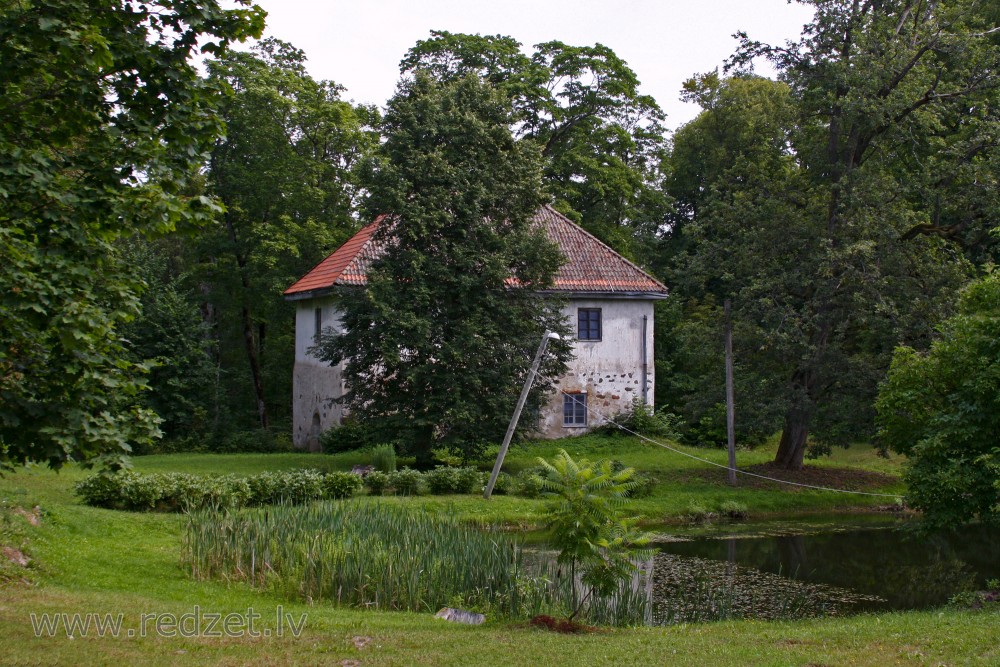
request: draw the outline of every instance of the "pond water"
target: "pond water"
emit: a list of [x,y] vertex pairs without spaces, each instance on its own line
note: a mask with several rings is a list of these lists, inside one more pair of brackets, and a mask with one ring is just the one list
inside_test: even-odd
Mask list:
[[[823,517],[804,523],[776,522],[683,529],[665,528],[658,536],[653,583],[653,602],[662,608],[665,600],[701,598],[700,606],[721,606],[739,613],[741,608],[766,606],[765,601],[781,609],[760,614],[733,613],[769,617],[875,610],[919,609],[942,605],[960,591],[982,590],[989,579],[1000,579],[1000,530],[979,525],[931,533],[916,532],[915,523],[889,516]],[[673,618],[692,621],[672,607],[659,610],[662,623]],[[791,606],[800,607],[800,614],[783,613]],[[703,582],[694,586],[692,578]]]

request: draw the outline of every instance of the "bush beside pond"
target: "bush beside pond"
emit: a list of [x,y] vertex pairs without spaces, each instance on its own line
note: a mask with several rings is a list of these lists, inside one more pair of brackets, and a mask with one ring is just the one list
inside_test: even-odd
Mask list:
[[[92,506],[131,511],[177,511],[206,506],[231,507],[259,506],[282,503],[299,504],[315,500],[348,498],[361,492],[364,487],[370,495],[378,496],[388,492],[404,496],[430,494],[476,494],[481,492],[486,480],[486,474],[472,467],[440,467],[425,473],[405,467],[389,474],[376,470],[364,476],[347,472],[323,472],[311,470],[265,472],[247,476],[225,475],[201,475],[182,473],[154,473],[144,474],[130,470],[94,475],[76,484],[75,491],[84,503]],[[540,487],[536,477],[522,476],[516,479],[502,472],[494,489],[497,494],[511,493],[533,498],[540,496]]]
[[256,506],[284,502],[294,504],[327,498],[342,498],[355,494],[361,488],[361,477],[347,473],[323,473],[313,470],[265,472],[245,477],[233,475],[208,476],[180,473],[161,473],[143,474],[130,470],[109,474],[98,474],[83,480],[75,486],[75,491],[85,504],[112,509],[135,511],[178,511],[205,506],[228,507]]

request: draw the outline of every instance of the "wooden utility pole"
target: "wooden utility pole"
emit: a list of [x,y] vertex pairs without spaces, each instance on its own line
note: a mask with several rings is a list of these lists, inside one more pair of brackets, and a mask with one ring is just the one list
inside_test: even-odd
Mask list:
[[559,335],[552,332],[546,331],[538,348],[505,435],[489,480],[482,496],[486,499],[490,498],[512,438],[517,426],[520,416],[550,339],[558,339]]
[[727,435],[728,443],[728,481],[731,486],[737,486],[736,470],[734,389],[734,378],[732,342],[731,300],[727,298],[724,302],[725,328],[725,354],[726,388]]

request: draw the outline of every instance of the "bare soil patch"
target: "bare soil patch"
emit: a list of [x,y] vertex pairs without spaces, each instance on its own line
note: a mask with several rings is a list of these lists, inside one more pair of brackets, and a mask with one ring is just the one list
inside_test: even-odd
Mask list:
[[23,552],[15,548],[7,546],[3,546],[0,551],[5,558],[11,562],[22,567],[27,567],[30,562],[30,558],[26,556]]
[[588,633],[596,631],[596,628],[565,619],[556,619],[547,615],[539,615],[532,618],[529,622],[530,626],[541,628],[555,632],[571,634]]
[[20,507],[13,507],[13,513],[22,517],[30,524],[33,526],[39,526],[41,522],[41,510],[39,506],[36,506],[30,511]]

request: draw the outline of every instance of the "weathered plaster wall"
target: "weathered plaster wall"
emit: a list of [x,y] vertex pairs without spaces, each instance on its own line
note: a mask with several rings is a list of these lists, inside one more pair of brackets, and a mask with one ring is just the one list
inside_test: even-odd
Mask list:
[[333,298],[303,300],[297,304],[295,335],[295,361],[293,373],[293,442],[296,447],[313,451],[319,451],[318,435],[324,431],[341,423],[343,409],[341,405],[334,403],[335,399],[343,394],[342,365],[332,367],[310,355],[308,349],[313,346],[316,331],[315,312],[318,307],[322,309],[321,328],[331,327],[338,332],[342,326]]
[[548,438],[557,438],[580,433],[603,423],[598,414],[612,416],[630,408],[635,397],[642,397],[642,377],[643,369],[642,344],[643,316],[646,316],[646,359],[647,375],[645,401],[651,406],[654,394],[653,347],[653,301],[617,299],[574,299],[569,302],[563,311],[575,336],[577,329],[577,309],[582,308],[600,308],[602,312],[602,339],[598,341],[574,341],[575,359],[570,363],[568,372],[556,385],[563,391],[571,393],[585,392],[588,411],[588,427],[567,427],[563,425],[563,394],[555,392],[541,411],[538,427],[539,435]]
[[[558,438],[583,432],[602,423],[598,414],[612,416],[631,407],[633,397],[641,397],[643,364],[642,353],[643,316],[646,316],[646,353],[647,375],[645,401],[651,406],[654,393],[653,348],[653,301],[624,299],[574,299],[569,301],[563,312],[575,336],[577,329],[577,308],[600,308],[602,312],[602,339],[598,341],[574,341],[575,356],[568,371],[557,386],[567,392],[585,392],[588,411],[588,427],[564,427],[563,422],[563,395],[554,392],[539,414],[538,432],[541,437]],[[322,308],[322,328],[331,327],[338,332],[342,328],[334,298],[304,300],[298,303],[296,315],[296,349],[293,382],[293,441],[296,447],[318,451],[320,433],[341,423],[345,409],[333,401],[343,394],[342,365],[332,367],[310,355],[307,350],[314,345],[316,308]]]

